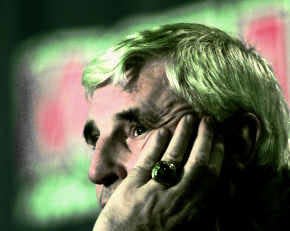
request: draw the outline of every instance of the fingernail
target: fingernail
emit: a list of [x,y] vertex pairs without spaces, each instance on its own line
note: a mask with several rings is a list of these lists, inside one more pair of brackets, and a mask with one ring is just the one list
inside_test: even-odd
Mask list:
[[214,119],[210,116],[206,116],[205,119],[205,123],[206,121],[207,126],[213,129],[214,129],[215,125],[215,123]]
[[190,113],[188,116],[187,114],[185,118],[187,123],[191,123],[193,121],[193,117]]
[[167,129],[163,128],[162,127],[159,131],[159,135],[162,136],[167,136],[169,132],[168,131]]

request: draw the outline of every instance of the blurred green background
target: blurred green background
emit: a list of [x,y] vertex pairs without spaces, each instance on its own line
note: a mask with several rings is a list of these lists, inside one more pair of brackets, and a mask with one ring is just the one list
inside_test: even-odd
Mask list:
[[[138,2],[133,0],[119,1],[91,1],[87,0],[79,1],[34,0],[34,1],[5,1],[1,3],[3,30],[1,49],[1,104],[3,108],[1,115],[2,126],[1,137],[2,146],[0,179],[2,183],[0,224],[1,230],[91,230],[99,210],[94,185],[89,182],[87,176],[90,154],[81,137],[82,128],[87,110],[82,89],[79,84],[82,70],[88,61],[126,36],[139,30],[153,27],[161,24],[177,22],[196,22],[218,27],[237,37],[255,39],[255,36],[248,36],[247,32],[257,18],[261,24],[270,17],[278,20],[277,28],[282,30],[272,41],[286,43],[289,39],[289,20],[290,0],[273,1],[267,0],[213,1],[143,0]],[[279,74],[289,82],[289,50],[282,49],[279,59],[269,47],[261,45],[261,52],[265,51]]]

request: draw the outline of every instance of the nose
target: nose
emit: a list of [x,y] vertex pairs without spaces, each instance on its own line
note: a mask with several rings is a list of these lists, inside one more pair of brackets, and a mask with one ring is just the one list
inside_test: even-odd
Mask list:
[[124,179],[127,175],[127,170],[125,166],[119,159],[119,157],[122,153],[122,149],[115,143],[110,139],[99,139],[96,145],[95,150],[92,157],[89,170],[89,177],[90,181],[96,184],[102,184],[108,186],[112,184],[116,181],[120,179]]

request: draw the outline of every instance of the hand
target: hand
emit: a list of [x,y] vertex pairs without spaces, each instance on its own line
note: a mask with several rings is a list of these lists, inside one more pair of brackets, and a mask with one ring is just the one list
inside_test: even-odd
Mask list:
[[[143,150],[135,167],[122,182],[113,194],[99,216],[94,227],[94,231],[119,230],[133,231],[138,230],[171,230],[181,224],[198,222],[203,210],[207,205],[208,199],[212,197],[215,186],[219,176],[223,160],[224,148],[223,143],[220,138],[214,136],[214,132],[209,117],[203,118],[200,122],[197,135],[193,145],[190,141],[193,134],[194,122],[192,115],[186,115],[180,121],[168,146],[169,136],[169,132],[163,128],[155,132]],[[171,187],[167,187],[150,178],[152,168],[160,159],[167,161],[175,161],[184,170],[179,182]]]

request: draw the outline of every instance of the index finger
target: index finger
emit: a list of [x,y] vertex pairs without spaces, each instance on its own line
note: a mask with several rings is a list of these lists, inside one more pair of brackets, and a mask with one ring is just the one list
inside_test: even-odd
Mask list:
[[140,154],[140,156],[131,172],[133,172],[132,174],[139,176],[139,181],[143,182],[150,179],[151,170],[156,162],[160,160],[166,148],[169,141],[169,132],[166,128],[162,128],[157,131],[154,131],[154,132],[143,149]]

